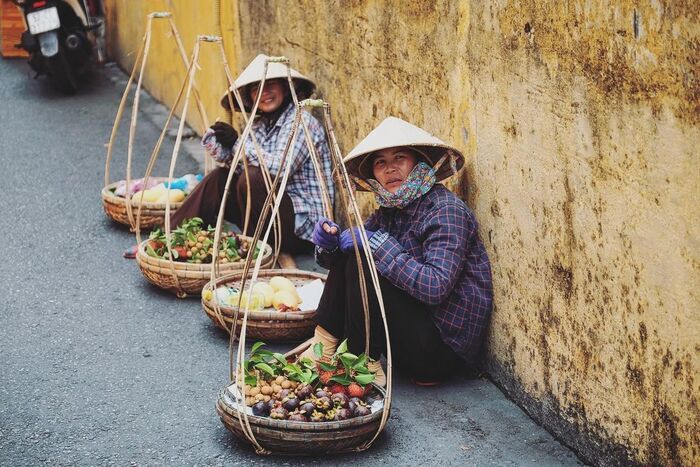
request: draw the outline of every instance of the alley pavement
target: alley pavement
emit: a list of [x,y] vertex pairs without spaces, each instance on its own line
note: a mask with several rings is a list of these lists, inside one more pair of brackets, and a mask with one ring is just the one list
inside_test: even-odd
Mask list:
[[[0,314],[0,466],[45,465],[260,465],[319,464],[350,465],[581,465],[576,456],[535,423],[486,379],[461,376],[436,388],[419,388],[397,374],[391,415],[385,432],[368,452],[321,458],[258,457],[250,447],[235,440],[220,422],[214,408],[218,391],[228,380],[228,337],[205,316],[197,298],[180,300],[147,284],[134,261],[122,259],[122,251],[136,241],[132,233],[106,219],[101,203],[106,145],[126,78],[115,66],[97,69],[77,95],[66,97],[54,91],[45,79],[33,80],[25,60],[0,60],[0,202],[5,235],[0,277],[4,292]],[[161,129],[156,116],[164,112],[156,103],[145,102],[134,147],[134,175],[140,177]],[[127,113],[114,151],[113,181],[124,178],[128,117]],[[178,160],[177,175],[197,171],[201,162],[183,152]],[[156,173],[166,175],[174,140],[169,137],[161,152]]]

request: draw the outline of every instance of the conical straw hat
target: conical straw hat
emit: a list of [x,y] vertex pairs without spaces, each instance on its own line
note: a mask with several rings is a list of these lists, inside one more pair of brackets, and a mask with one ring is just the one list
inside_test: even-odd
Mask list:
[[[394,116],[387,118],[369,134],[343,159],[349,173],[362,179],[374,178],[369,162],[371,154],[382,149],[403,146],[414,148],[425,158],[427,163],[433,166],[446,154],[453,154],[455,163],[455,172],[464,165],[464,156],[460,151],[422,129]],[[454,174],[448,155],[447,160],[443,163],[436,175],[437,182]],[[358,185],[358,190],[366,190]]]
[[[267,55],[258,54],[236,79],[229,92],[235,87],[241,95],[245,109],[248,111],[252,108],[253,103],[245,89],[250,84],[260,82],[262,76]],[[310,96],[315,87],[315,83],[309,78],[303,75],[296,70],[292,68],[291,73],[295,88],[300,100],[304,99]],[[266,76],[266,80],[281,78],[287,79],[287,68],[285,63],[272,62],[268,64]],[[228,110],[230,109],[227,93],[222,96],[221,105]],[[233,94],[231,97],[236,111],[240,111],[238,104]]]

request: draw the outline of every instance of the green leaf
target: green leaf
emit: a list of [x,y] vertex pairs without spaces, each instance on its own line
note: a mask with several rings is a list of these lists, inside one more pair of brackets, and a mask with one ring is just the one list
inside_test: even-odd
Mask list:
[[352,367],[355,363],[357,361],[358,357],[351,353],[347,352],[342,354],[339,358],[344,367],[348,370],[352,368]]
[[347,339],[345,339],[340,345],[337,349],[335,354],[338,355],[342,354],[347,352],[348,348],[347,343]]
[[320,359],[321,358],[323,357],[323,344],[319,342],[314,345],[313,350],[316,357]]
[[287,364],[281,369],[284,371],[289,374],[298,374],[302,372],[301,368],[294,364]]
[[330,381],[336,382],[345,386],[349,385],[352,381],[347,375],[343,374],[344,375],[337,375],[330,378]]
[[146,251],[149,256],[158,258],[160,257],[150,245],[147,245],[146,247]]
[[364,386],[371,383],[375,379],[375,375],[371,373],[369,374],[359,374],[354,377],[355,381],[360,384]]
[[258,349],[263,346],[266,345],[264,342],[258,341],[252,347],[250,353],[251,356],[255,354]]
[[363,374],[371,374],[367,367],[363,366],[361,366],[357,368],[352,368],[356,373]]
[[178,259],[179,258],[179,254],[177,250],[173,249],[172,250],[172,251],[174,259]]
[[315,369],[316,365],[315,365],[314,361],[307,357],[306,357],[299,359],[299,363],[306,368],[313,369]]
[[255,387],[257,384],[257,379],[255,376],[251,376],[249,375],[245,377],[245,384]]
[[358,370],[361,368],[366,367],[367,362],[368,358],[367,358],[366,354],[362,353],[352,365],[353,370]]
[[319,366],[320,366],[322,370],[327,371],[334,371],[338,368],[336,366],[329,364],[325,362],[319,362]]
[[255,368],[256,368],[263,371],[269,375],[271,376],[275,376],[275,372],[273,368],[268,365],[267,363],[262,362],[257,364],[256,363]]
[[283,354],[279,353],[274,353],[273,356],[275,359],[283,365],[287,365],[288,362],[287,361]]

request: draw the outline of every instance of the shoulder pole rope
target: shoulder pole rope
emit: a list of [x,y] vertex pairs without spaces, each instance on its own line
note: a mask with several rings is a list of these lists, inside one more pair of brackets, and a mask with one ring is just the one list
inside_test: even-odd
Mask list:
[[[232,92],[227,92],[227,97],[230,109],[234,108],[232,94],[235,97],[247,126],[248,120],[248,116],[245,110],[241,96],[234,84],[234,80],[226,57],[222,39],[219,43],[223,65],[227,80],[227,89],[231,89]],[[212,260],[212,278],[210,283],[213,288],[213,298],[215,315],[220,325],[225,329],[229,327],[225,321],[220,309],[220,304],[218,298],[215,294],[217,283],[215,277],[219,276],[218,261],[218,245],[214,252],[214,257]],[[268,193],[270,192],[272,183],[268,169],[261,149],[258,144],[253,131],[249,133],[254,144],[264,182]],[[276,262],[279,252],[281,241],[281,221],[278,213],[276,214],[274,227],[276,244],[273,249],[273,254],[272,263]],[[250,186],[247,169],[247,157],[244,153],[240,156],[243,158],[246,177],[247,190],[246,215],[243,232],[247,232],[247,226],[251,208],[250,201]],[[240,145],[244,145],[244,140],[241,139]],[[236,167],[232,163],[230,167]],[[249,117],[253,118],[254,113]]]
[[[356,449],[362,451],[369,448],[384,429],[390,412],[393,377],[392,376],[392,352],[384,303],[379,280],[379,276],[369,244],[367,236],[354,194],[353,187],[346,168],[342,161],[342,157],[332,124],[330,109],[330,105],[326,104],[324,108],[324,118],[331,146],[331,153],[341,178],[341,194],[348,208],[347,212],[348,220],[352,219],[356,222],[362,242],[363,252],[367,260],[368,267],[376,294],[384,326],[386,344],[387,378],[386,393],[380,426],[374,436],[368,441]],[[362,270],[357,238],[351,229],[360,277],[364,275]],[[366,336],[369,336],[369,323],[366,321]],[[370,310],[365,306],[366,319]]]

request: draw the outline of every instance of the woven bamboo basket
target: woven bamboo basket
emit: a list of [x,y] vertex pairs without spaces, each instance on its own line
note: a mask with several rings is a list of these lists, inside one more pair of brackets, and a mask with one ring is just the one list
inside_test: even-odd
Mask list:
[[[108,217],[117,222],[124,225],[130,226],[125,198],[115,195],[113,190],[116,188],[119,182],[115,182],[104,187],[101,193],[104,210]],[[150,229],[164,224],[166,203],[144,202],[142,207],[139,225],[140,229]],[[134,219],[136,221],[138,205],[138,194],[132,196],[131,203],[133,210]],[[171,203],[171,213],[175,212],[183,203]],[[167,181],[166,177],[153,178],[159,182]]]
[[[385,405],[383,409],[374,412],[369,415],[336,422],[298,422],[248,415],[248,420],[258,442],[276,454],[289,455],[310,455],[337,454],[356,451],[361,446],[373,438],[379,427],[384,409],[388,410]],[[225,386],[219,393],[216,409],[223,424],[240,440],[248,442],[239,422],[239,406]],[[374,391],[380,399],[385,399],[385,389],[374,385]]]
[[[258,311],[252,311],[248,312],[247,336],[267,342],[277,342],[288,343],[299,342],[311,336],[316,325],[314,319],[316,310],[280,312],[271,307]],[[327,275],[313,272],[294,269],[271,269],[258,272],[258,279],[268,279],[274,276],[283,276],[291,280],[295,286],[300,286],[313,280],[318,279],[325,281]],[[226,326],[223,326],[216,312],[214,301],[202,299],[202,305],[206,314],[217,326],[230,332],[235,314],[234,306],[219,304],[219,310]],[[211,282],[206,284],[203,290],[214,290],[220,286],[227,285],[240,289],[241,271],[218,278],[213,287]],[[239,336],[242,323],[242,313],[236,327],[236,335]]]
[[[146,246],[149,239],[140,243],[136,258],[139,267],[147,280],[158,287],[176,294],[182,298],[188,295],[200,295],[202,288],[211,280],[211,264],[198,264],[183,262],[172,262],[172,269],[169,260],[149,256],[146,252]],[[267,269],[271,267],[273,263],[272,249],[268,244],[261,250],[263,255],[262,268]],[[233,262],[231,263],[219,264],[219,269],[224,273],[231,273],[244,267],[244,262]],[[173,269],[177,278],[173,277]],[[251,237],[242,237],[249,239]]]

